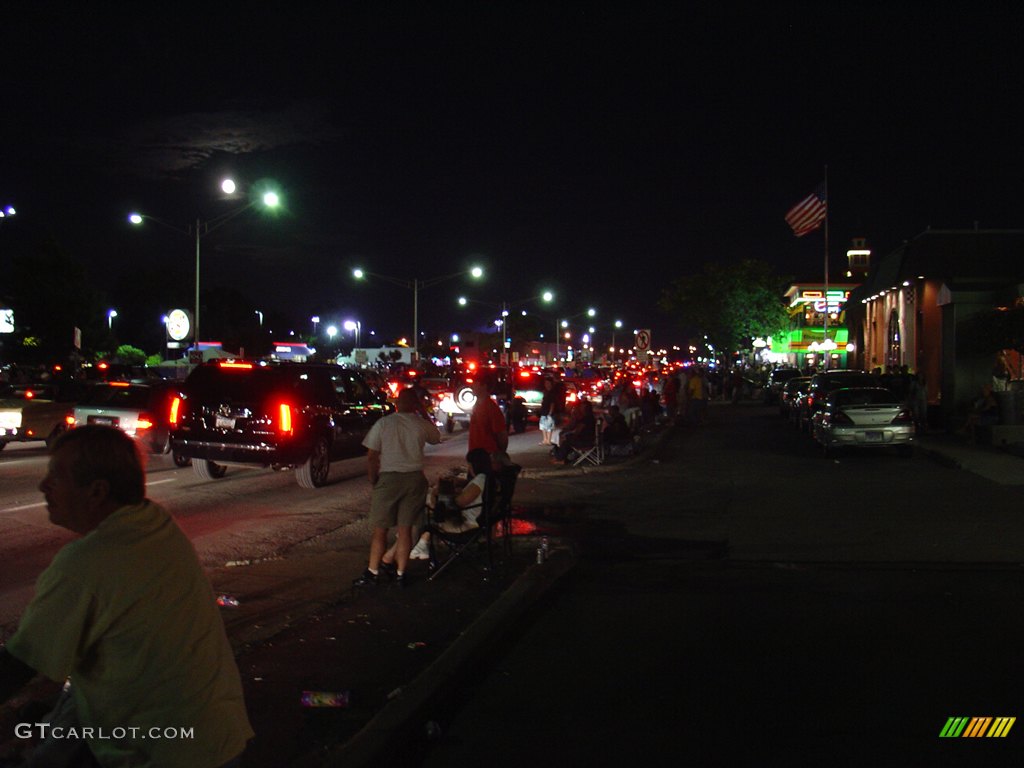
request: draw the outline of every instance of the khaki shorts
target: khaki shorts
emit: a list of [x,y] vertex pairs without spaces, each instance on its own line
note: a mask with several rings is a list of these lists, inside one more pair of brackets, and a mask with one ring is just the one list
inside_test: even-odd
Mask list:
[[415,472],[382,472],[372,492],[369,521],[374,528],[390,528],[396,526],[411,526],[419,523],[424,509],[428,483],[422,471]]

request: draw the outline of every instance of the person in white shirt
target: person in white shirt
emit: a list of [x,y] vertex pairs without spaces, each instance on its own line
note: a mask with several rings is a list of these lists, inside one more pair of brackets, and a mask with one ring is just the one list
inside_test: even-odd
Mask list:
[[397,531],[396,577],[399,585],[405,585],[405,572],[412,544],[412,526],[418,522],[423,510],[428,484],[423,472],[423,457],[425,444],[439,444],[441,439],[439,429],[430,419],[421,400],[412,389],[406,389],[398,394],[397,412],[376,421],[362,443],[368,450],[368,477],[373,486],[371,501],[370,522],[373,528],[367,570],[353,582],[355,586],[370,586],[378,583],[382,556],[386,550],[388,531],[394,526]]

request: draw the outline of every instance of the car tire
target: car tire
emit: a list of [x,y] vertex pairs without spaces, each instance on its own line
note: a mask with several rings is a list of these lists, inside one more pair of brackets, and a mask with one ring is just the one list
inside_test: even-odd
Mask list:
[[185,467],[191,464],[191,459],[175,451],[172,451],[172,459],[174,464],[178,467]]
[[3,441],[1,442],[0,443],[0,451],[1,451],[7,446],[7,442],[9,441]]
[[198,459],[192,461],[193,470],[198,477],[205,480],[212,480],[224,477],[226,471],[226,467],[205,459]]
[[310,455],[304,463],[295,468],[296,479],[300,487],[311,489],[319,488],[326,484],[328,478],[330,466],[330,455],[328,443],[325,438],[321,437],[316,440]]

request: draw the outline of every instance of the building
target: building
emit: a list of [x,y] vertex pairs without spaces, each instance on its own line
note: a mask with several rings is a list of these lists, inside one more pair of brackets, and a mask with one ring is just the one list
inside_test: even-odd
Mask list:
[[[946,426],[960,425],[983,384],[991,382],[993,363],[999,351],[978,331],[977,318],[1000,307],[1012,307],[1024,294],[1024,230],[927,230],[881,259],[867,281],[851,293],[847,314],[855,367],[890,371],[905,366],[912,372],[924,374],[930,404],[940,413]],[[1020,355],[1008,350],[1011,366],[1021,378]]]
[[785,295],[790,321],[788,330],[779,337],[772,336],[770,345],[771,359],[775,364],[786,364],[801,368],[833,369],[849,367],[849,355],[856,349],[851,342],[847,318],[847,304],[851,293],[869,273],[871,252],[866,246],[864,238],[855,238],[846,255],[847,262],[843,280],[829,283],[810,281],[791,284]]

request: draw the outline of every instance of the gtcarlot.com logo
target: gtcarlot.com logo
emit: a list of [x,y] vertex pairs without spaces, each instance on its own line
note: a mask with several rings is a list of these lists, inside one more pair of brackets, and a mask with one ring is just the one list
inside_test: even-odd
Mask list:
[[949,717],[945,725],[939,734],[940,738],[964,738],[993,737],[1006,737],[1015,722],[1016,717]]

